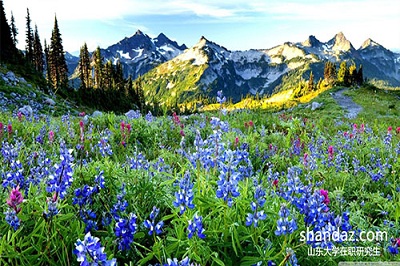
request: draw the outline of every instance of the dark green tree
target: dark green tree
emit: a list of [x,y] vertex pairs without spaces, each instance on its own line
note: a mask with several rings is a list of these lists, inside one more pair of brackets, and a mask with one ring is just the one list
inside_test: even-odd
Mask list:
[[94,53],[93,57],[94,65],[94,87],[97,88],[101,88],[102,86],[102,81],[103,63],[103,59],[101,53],[100,47],[97,47],[97,48]]
[[33,50],[33,61],[35,69],[40,73],[43,73],[44,67],[44,61],[43,50],[40,39],[37,27],[37,25],[35,25],[34,39]]
[[315,89],[314,79],[314,75],[313,74],[311,70],[309,80],[307,86],[308,91],[314,91]]
[[363,70],[362,65],[360,65],[358,70],[357,75],[356,81],[358,85],[362,85],[364,83]]
[[134,89],[137,99],[137,101],[135,102],[141,112],[143,112],[144,111],[146,107],[145,104],[145,100],[143,86],[143,80],[141,76],[140,76],[134,81],[133,88]]
[[117,60],[116,66],[115,66],[114,81],[114,87],[116,87],[118,89],[122,89],[124,86],[123,69],[122,65],[120,61],[121,60]]
[[88,48],[86,43],[84,43],[80,50],[79,70],[79,74],[81,82],[81,87],[84,89],[91,87],[90,76],[90,70],[91,72],[90,65],[90,60]]
[[12,33],[10,27],[10,26],[7,21],[3,4],[3,1],[0,1],[0,56],[0,61],[8,63],[13,63],[18,61],[19,57],[19,53],[17,48],[16,47],[12,37]]
[[102,88],[105,90],[112,90],[114,71],[114,67],[109,59],[104,66],[102,74]]
[[18,41],[17,39],[18,31],[15,25],[15,21],[12,11],[11,14],[11,28],[12,38],[15,46],[17,45]]
[[48,60],[49,68],[49,75],[50,80],[49,81],[52,88],[56,91],[59,89],[64,89],[67,87],[68,79],[68,75],[67,66],[65,58],[64,51],[62,43],[61,34],[58,25],[57,18],[55,17],[54,27],[52,33],[50,46],[49,51],[49,56]]
[[29,10],[27,7],[26,26],[26,39],[25,56],[28,62],[29,62],[33,63],[33,50],[34,40],[33,31],[31,27],[31,20]]

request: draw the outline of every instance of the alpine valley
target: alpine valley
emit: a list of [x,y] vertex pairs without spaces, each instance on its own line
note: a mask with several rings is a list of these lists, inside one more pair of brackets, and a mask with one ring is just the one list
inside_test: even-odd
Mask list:
[[[140,77],[147,101],[156,101],[160,104],[168,105],[196,100],[200,98],[215,97],[217,91],[222,90],[224,94],[235,103],[247,95],[256,95],[263,96],[289,89],[300,79],[308,80],[311,70],[316,80],[323,78],[324,65],[327,60],[334,62],[338,67],[341,61],[345,60],[350,64],[362,65],[365,78],[378,81],[390,86],[400,86],[400,54],[392,52],[371,39],[367,39],[360,48],[356,49],[341,31],[327,42],[322,42],[312,35],[306,40],[302,42],[287,42],[269,49],[253,49],[245,51],[231,51],[203,37],[193,47],[187,48],[184,44],[180,45],[161,33],[156,38],[152,38],[138,30],[134,35],[106,48],[101,50],[104,61],[111,60],[114,64],[119,60],[123,66],[125,76],[131,75],[135,79]],[[77,80],[76,69],[79,59],[69,54],[66,58],[71,74],[71,80]]]

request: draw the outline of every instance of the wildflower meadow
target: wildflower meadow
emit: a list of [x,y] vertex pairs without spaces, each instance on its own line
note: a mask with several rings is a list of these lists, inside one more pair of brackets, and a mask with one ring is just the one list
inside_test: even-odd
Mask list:
[[400,219],[400,124],[394,119],[349,119],[339,116],[326,119],[309,112],[276,112],[241,110],[227,111],[222,108],[226,98],[219,94],[220,111],[183,116],[175,114],[157,117],[132,110],[124,115],[104,114],[97,117],[67,114],[59,117],[36,114],[29,115],[0,113],[0,173],[2,178],[0,224],[0,265],[337,265],[339,261],[400,261]]

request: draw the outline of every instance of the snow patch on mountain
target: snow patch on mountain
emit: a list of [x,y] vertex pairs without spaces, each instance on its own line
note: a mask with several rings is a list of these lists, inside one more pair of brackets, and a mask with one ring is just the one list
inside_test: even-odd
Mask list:
[[244,80],[249,80],[253,78],[259,77],[263,70],[261,67],[250,67],[252,68],[247,68],[240,71],[241,70],[236,70],[237,74],[241,76]]
[[124,53],[123,51],[119,50],[118,49],[117,54],[118,52],[121,58],[125,58],[125,59],[129,60],[132,58],[129,56],[129,52]]
[[202,51],[193,47],[194,48],[190,48],[183,53],[176,57],[176,60],[183,61],[192,61],[192,65],[202,65],[207,63],[208,61],[208,59],[206,55],[202,53]]

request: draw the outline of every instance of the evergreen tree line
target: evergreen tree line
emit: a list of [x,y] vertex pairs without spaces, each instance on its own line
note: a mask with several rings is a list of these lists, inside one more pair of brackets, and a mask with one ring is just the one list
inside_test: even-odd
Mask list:
[[355,63],[351,64],[348,68],[346,61],[341,61],[338,72],[334,63],[329,61],[325,63],[324,72],[324,80],[330,85],[353,86],[358,86],[362,85],[364,81],[362,64],[359,66],[358,71]]
[[296,98],[301,97],[312,92],[336,85],[349,87],[350,86],[358,86],[362,85],[364,81],[362,65],[359,66],[358,71],[355,63],[351,64],[348,68],[346,61],[342,61],[340,65],[338,70],[333,62],[327,61],[324,66],[324,77],[319,79],[317,83],[314,82],[315,78],[313,72],[311,71],[308,81],[300,81],[294,91],[294,97]]
[[[68,86],[68,72],[63,49],[61,35],[58,26],[57,18],[55,17],[54,27],[52,33],[50,45],[48,46],[45,39],[44,51],[36,24],[33,31],[32,22],[29,10],[27,8],[26,25],[25,53],[23,53],[16,47],[18,42],[17,37],[19,32],[15,24],[15,19],[11,12],[11,20],[9,25],[4,8],[3,1],[0,1],[0,30],[1,34],[0,43],[0,62],[7,64],[16,72],[34,81],[39,85],[50,88],[56,92],[60,89],[66,90]],[[44,76],[48,82],[43,82]]]
[[79,76],[81,83],[79,90],[77,92],[78,96],[77,98],[80,103],[89,106],[109,111],[123,112],[133,108],[138,109],[143,112],[147,111],[141,77],[133,81],[131,75],[125,80],[123,76],[123,67],[119,60],[113,65],[111,61],[104,62],[104,58],[102,57],[100,47],[96,49],[91,57],[86,43],[80,48],[80,58],[78,66]]
[[17,47],[18,41],[17,36],[19,32],[15,24],[15,20],[12,12],[10,23],[8,23],[2,0],[0,0],[0,30],[1,34],[0,43],[0,61],[9,65],[12,70],[21,75],[33,79],[37,78],[42,81],[34,83],[52,91],[64,97],[71,97],[83,104],[107,111],[125,111],[133,108],[137,108],[142,111],[147,111],[146,109],[141,78],[133,81],[131,77],[124,79],[122,66],[119,60],[115,66],[109,61],[104,63],[99,47],[91,58],[86,44],[81,48],[79,66],[79,75],[81,82],[81,88],[77,91],[70,89],[68,83],[68,72],[62,40],[56,15],[54,20],[54,24],[49,46],[44,39],[44,48],[42,46],[37,25],[36,24],[33,30],[31,16],[27,8],[26,25],[25,53],[22,53]]

